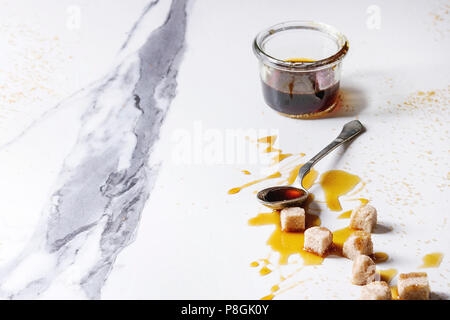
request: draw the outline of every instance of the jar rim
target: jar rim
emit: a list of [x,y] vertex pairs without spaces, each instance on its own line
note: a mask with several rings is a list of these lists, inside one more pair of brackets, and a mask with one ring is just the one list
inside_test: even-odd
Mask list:
[[[261,60],[271,65],[280,69],[284,69],[294,71],[298,71],[322,69],[336,64],[344,58],[349,48],[348,41],[344,34],[343,34],[333,27],[324,23],[304,20],[297,20],[280,23],[272,26],[258,33],[253,42],[253,50],[256,56]],[[333,37],[340,48],[336,53],[323,59],[312,61],[294,61],[296,62],[282,60],[268,54],[262,47],[263,43],[269,38],[280,32],[291,30],[295,29],[302,29],[319,31]]]

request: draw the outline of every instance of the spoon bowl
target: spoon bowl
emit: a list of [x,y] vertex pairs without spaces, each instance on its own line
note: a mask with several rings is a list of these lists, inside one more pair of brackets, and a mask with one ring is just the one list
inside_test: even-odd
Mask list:
[[260,203],[271,208],[276,210],[280,210],[287,207],[294,207],[301,206],[309,196],[309,192],[305,189],[301,188],[297,188],[293,186],[277,186],[264,189],[258,192],[257,197]]
[[307,198],[309,193],[303,185],[303,179],[313,166],[315,164],[333,150],[344,143],[352,139],[364,131],[363,125],[356,119],[345,124],[341,132],[336,139],[335,139],[328,145],[306,163],[300,167],[298,175],[299,187],[293,186],[277,186],[264,189],[258,192],[257,199],[264,205],[273,209],[280,210],[287,207],[301,206]]

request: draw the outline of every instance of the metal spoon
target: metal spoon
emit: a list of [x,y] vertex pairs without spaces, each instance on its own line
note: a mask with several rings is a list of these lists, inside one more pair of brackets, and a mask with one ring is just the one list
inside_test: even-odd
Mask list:
[[[266,188],[258,192],[257,197],[260,202],[266,206],[275,209],[281,209],[288,207],[300,206],[308,197],[309,193],[303,186],[303,180],[305,176],[315,164],[333,150],[342,144],[352,139],[365,130],[363,126],[358,120],[354,120],[345,124],[339,136],[301,167],[299,170],[298,176],[300,184],[300,188],[292,186],[279,186]],[[280,199],[280,195],[286,195],[288,196]]]

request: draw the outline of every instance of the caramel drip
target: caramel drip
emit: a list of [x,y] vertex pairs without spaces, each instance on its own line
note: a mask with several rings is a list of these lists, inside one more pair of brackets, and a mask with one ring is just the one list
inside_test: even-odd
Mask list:
[[258,183],[263,181],[275,178],[281,177],[281,173],[280,172],[276,172],[264,178],[253,181],[243,185],[240,187],[233,188],[228,191],[228,194],[235,194],[239,192],[243,189]]
[[[312,168],[308,174],[304,177],[303,182],[303,186],[307,189],[311,188],[318,176],[318,172],[314,169]],[[304,164],[301,164],[296,166],[291,170],[290,171],[289,175],[285,182],[288,186],[294,184],[297,178],[299,170]]]
[[260,270],[259,272],[261,276],[264,276],[271,273],[273,271],[266,266],[263,266]]
[[293,154],[289,153],[283,154],[281,149],[278,149],[273,146],[276,140],[277,140],[277,136],[273,135],[275,136],[269,136],[263,137],[258,139],[257,142],[260,143],[268,144],[267,148],[262,152],[266,153],[277,152],[278,154],[272,158],[274,164],[278,163],[287,158],[292,156]]

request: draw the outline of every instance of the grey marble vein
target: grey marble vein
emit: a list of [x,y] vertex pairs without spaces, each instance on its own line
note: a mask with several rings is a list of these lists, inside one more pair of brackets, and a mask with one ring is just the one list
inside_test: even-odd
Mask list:
[[135,32],[147,13],[156,5],[159,3],[159,0],[155,0],[151,2],[145,7],[140,16],[136,21],[135,23],[128,33],[126,40],[125,40],[120,49],[121,50],[125,49],[129,43]]
[[[77,140],[65,161],[60,173],[52,196],[43,212],[42,220],[31,242],[20,255],[0,272],[0,282],[7,280],[9,275],[20,272],[20,266],[36,254],[49,261],[47,270],[36,275],[27,277],[26,285],[18,290],[11,290],[0,285],[0,294],[10,298],[34,298],[46,291],[58,276],[73,265],[80,264],[80,252],[86,247],[95,247],[98,253],[95,259],[89,263],[79,283],[87,298],[101,298],[101,290],[112,268],[117,256],[135,237],[143,209],[156,179],[158,166],[149,166],[148,162],[159,136],[159,132],[171,101],[175,96],[177,74],[184,48],[187,17],[185,0],[173,0],[166,22],[151,33],[137,53],[128,57],[108,75],[78,98],[85,110],[80,119],[81,125]],[[139,20],[159,2],[154,0],[145,9]],[[132,30],[138,27],[138,22]]]

